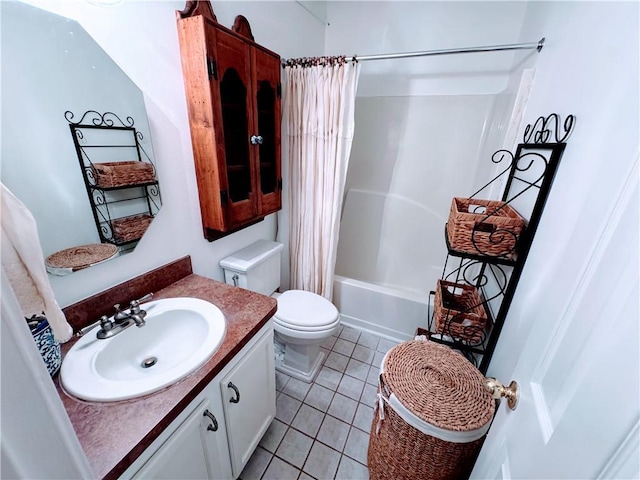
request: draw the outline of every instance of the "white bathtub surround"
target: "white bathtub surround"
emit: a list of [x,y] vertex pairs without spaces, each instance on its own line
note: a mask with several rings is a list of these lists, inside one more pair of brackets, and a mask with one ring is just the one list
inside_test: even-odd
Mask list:
[[468,196],[495,174],[490,155],[504,144],[504,119],[508,119],[513,109],[514,95],[510,91],[502,94],[469,92],[458,92],[454,95],[362,96],[357,99],[356,126],[347,181],[337,256],[334,301],[341,313],[343,322],[395,338],[410,339],[418,326],[427,327],[429,294],[442,274],[447,252],[444,240],[444,229],[453,196]]
[[333,59],[310,66],[286,66],[285,71],[285,93],[284,97],[285,133],[288,137],[288,148],[290,187],[289,203],[290,213],[290,256],[291,288],[311,291],[331,300],[333,292],[333,280],[338,240],[340,214],[346,176],[354,129],[355,98],[359,69],[359,65]]

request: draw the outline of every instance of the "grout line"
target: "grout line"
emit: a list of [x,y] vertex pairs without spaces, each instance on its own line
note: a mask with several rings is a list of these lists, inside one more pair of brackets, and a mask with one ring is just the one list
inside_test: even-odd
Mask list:
[[[262,479],[267,471],[275,456],[275,454],[272,454],[271,457],[268,462],[266,467],[260,476],[260,479]],[[245,467],[246,469],[246,464]],[[269,453],[271,453],[270,451]]]
[[[334,352],[347,358],[347,364],[344,371],[337,370],[323,363],[320,368],[326,368],[341,375],[340,379],[335,389],[327,387],[315,381],[311,382],[310,386],[302,400],[286,393],[285,389],[292,377],[287,374],[287,379],[282,386],[282,389],[277,392],[277,396],[286,395],[300,403],[292,417],[291,421],[288,424],[280,419],[275,419],[285,425],[286,429],[281,439],[275,447],[273,453],[262,447],[267,452],[272,456],[260,478],[263,478],[272,462],[274,457],[285,463],[295,469],[299,472],[298,476],[304,474],[311,478],[315,478],[303,470],[316,441],[339,455],[338,465],[333,478],[335,479],[345,456],[351,460],[367,468],[367,465],[362,463],[344,452],[351,430],[355,429],[368,435],[371,433],[353,424],[360,405],[365,407],[372,408],[368,403],[362,401],[362,396],[367,385],[372,385],[367,382],[368,375],[370,371],[374,366],[373,361],[378,350],[363,344],[359,344],[358,341],[361,337],[362,331],[355,342],[340,336],[344,329],[341,329],[331,349],[326,349],[329,353]],[[363,390],[357,400],[345,395],[342,395],[349,399],[356,402],[356,410],[351,422],[347,422],[328,412],[330,407],[338,393],[338,389],[342,380],[345,375],[352,379],[360,381],[364,383]],[[312,443],[310,448],[300,469],[275,453],[281,445],[286,435],[290,429],[291,429],[312,439]],[[349,427],[345,444],[340,451],[318,439],[318,435],[325,421],[327,416],[332,418],[345,424]],[[292,424],[300,411],[302,405],[306,405],[324,415],[316,434],[312,437],[306,433],[292,426]],[[315,384],[330,391],[331,395],[325,411],[305,402]],[[346,372],[346,368],[352,359],[362,363],[368,365],[369,369],[367,373],[367,377],[363,380]],[[374,353],[373,357],[370,362],[364,362],[361,360],[353,357],[353,353],[358,344]],[[346,355],[334,349],[337,341],[341,339],[354,344],[354,349],[350,355]]]

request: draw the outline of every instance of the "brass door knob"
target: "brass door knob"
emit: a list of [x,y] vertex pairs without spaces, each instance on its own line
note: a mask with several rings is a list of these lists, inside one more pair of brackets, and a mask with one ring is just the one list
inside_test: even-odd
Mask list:
[[487,377],[486,380],[485,386],[488,392],[492,395],[495,400],[503,397],[507,399],[507,405],[512,410],[516,409],[519,399],[519,393],[517,381],[511,381],[508,387],[506,387],[498,380],[492,377]]

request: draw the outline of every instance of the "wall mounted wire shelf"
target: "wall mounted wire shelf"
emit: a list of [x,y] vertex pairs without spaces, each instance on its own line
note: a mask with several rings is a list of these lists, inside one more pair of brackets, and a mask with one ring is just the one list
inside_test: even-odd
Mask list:
[[149,225],[160,209],[162,203],[155,165],[151,157],[142,145],[144,135],[134,127],[134,119],[128,116],[123,120],[117,115],[111,112],[100,113],[89,109],[78,121],[74,121],[75,115],[70,111],[66,111],[64,115],[69,125],[92,212],[101,243],[108,243],[124,248],[129,247],[139,241]]

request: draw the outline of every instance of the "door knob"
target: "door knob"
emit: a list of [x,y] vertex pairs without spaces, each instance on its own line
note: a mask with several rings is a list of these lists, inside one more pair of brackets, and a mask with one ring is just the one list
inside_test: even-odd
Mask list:
[[485,387],[495,400],[504,397],[506,398],[508,407],[512,410],[516,409],[519,399],[519,391],[517,381],[511,381],[508,387],[506,387],[498,380],[489,376],[485,380]]

